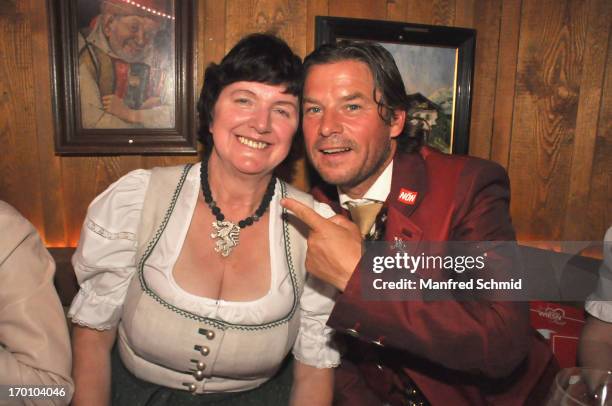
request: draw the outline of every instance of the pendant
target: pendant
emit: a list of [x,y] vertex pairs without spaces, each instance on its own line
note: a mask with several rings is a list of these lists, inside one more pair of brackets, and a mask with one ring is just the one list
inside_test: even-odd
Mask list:
[[213,221],[212,225],[214,230],[210,238],[217,239],[216,244],[215,251],[221,253],[222,257],[227,257],[231,253],[232,249],[238,245],[239,241],[240,228],[235,224],[226,220],[224,221]]

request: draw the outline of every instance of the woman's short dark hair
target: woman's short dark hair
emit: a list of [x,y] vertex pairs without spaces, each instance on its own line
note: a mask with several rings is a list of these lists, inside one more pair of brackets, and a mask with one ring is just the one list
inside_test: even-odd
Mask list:
[[[223,88],[235,82],[244,81],[258,82],[270,85],[285,85],[286,93],[300,97],[303,74],[303,69],[301,58],[295,54],[283,40],[271,34],[261,33],[255,33],[242,38],[218,64],[212,63],[208,66],[205,72],[203,85],[197,106],[199,117],[199,139],[205,147],[204,153],[209,153],[213,145],[213,140],[209,128],[213,121],[214,107]],[[294,140],[294,145],[302,143],[298,140]]]
[[[333,63],[348,60],[354,60],[366,64],[372,74],[375,86],[373,97],[379,107],[379,115],[384,122],[390,125],[395,111],[402,110],[408,114],[410,104],[401,75],[393,57],[385,48],[375,42],[350,40],[342,40],[336,43],[322,45],[304,59],[304,70],[306,75],[312,66]],[[408,152],[414,152],[421,146],[423,139],[421,131],[415,131],[407,115],[403,130],[397,139],[399,149]],[[376,95],[376,91],[380,92],[380,99]]]

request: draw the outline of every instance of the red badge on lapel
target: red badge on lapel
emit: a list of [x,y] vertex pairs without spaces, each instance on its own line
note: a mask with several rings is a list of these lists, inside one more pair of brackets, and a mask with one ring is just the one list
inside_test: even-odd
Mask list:
[[410,205],[414,205],[416,201],[418,194],[417,192],[413,191],[403,188],[401,188],[401,189],[398,196],[398,201],[405,204]]

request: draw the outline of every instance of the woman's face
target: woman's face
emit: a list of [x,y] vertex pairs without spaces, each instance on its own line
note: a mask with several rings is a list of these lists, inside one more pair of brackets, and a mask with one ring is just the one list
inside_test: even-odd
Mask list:
[[222,163],[243,174],[268,174],[287,157],[290,149],[293,136],[297,129],[299,118],[298,100],[296,96],[285,93],[285,85],[272,85],[256,82],[241,81],[230,84],[222,90],[214,107],[212,124],[209,129],[213,136],[215,151]]

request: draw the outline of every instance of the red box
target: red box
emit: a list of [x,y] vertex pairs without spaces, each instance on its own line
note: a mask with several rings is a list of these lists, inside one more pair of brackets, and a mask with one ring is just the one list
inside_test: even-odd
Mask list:
[[578,346],[578,341],[585,322],[584,310],[571,306],[553,302],[534,301],[530,303],[530,319],[532,327],[536,329],[548,342],[562,369],[563,368],[575,366]]

